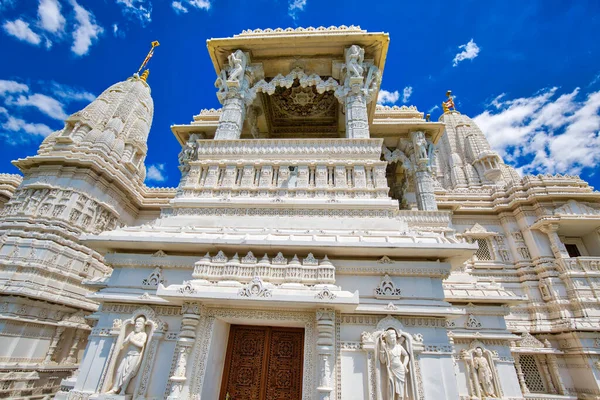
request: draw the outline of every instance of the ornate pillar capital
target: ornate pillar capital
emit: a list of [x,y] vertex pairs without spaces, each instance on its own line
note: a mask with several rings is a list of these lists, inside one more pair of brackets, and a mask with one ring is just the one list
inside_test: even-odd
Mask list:
[[238,49],[228,56],[228,66],[222,69],[215,82],[215,86],[219,89],[217,93],[217,97],[223,106],[223,108],[215,135],[215,140],[226,139],[240,139],[242,128],[246,112],[246,107],[252,103],[256,96],[256,91],[251,88],[252,83],[263,75],[262,66],[259,64],[251,65],[249,54]]
[[379,69],[371,63],[365,62],[364,57],[364,49],[357,45],[353,45],[345,50],[345,64],[342,65],[342,71],[345,71],[345,77],[343,86],[339,86],[334,93],[337,99],[345,104],[346,132],[346,138],[370,138],[367,110],[367,104],[371,102],[375,97],[381,81],[381,74]]

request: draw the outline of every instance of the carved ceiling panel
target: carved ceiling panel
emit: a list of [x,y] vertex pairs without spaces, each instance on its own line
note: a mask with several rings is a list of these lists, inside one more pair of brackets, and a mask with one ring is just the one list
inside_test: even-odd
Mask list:
[[338,133],[338,113],[339,105],[333,91],[329,91],[319,94],[314,86],[301,87],[299,81],[295,80],[291,88],[278,87],[273,95],[262,94],[262,101],[268,126],[270,137],[284,137],[288,134],[302,134],[302,136],[321,136],[325,134],[336,137]]

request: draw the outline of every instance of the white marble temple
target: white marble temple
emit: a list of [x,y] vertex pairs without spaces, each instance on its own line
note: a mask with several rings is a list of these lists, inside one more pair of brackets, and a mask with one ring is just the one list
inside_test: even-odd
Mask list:
[[[0,396],[5,398],[110,399],[242,399],[241,390],[267,390],[264,384],[249,384],[253,369],[245,376],[231,361],[274,340],[268,332],[265,341],[231,352],[238,326],[270,332],[302,332],[296,350],[299,375],[278,375],[275,390],[294,390],[284,398],[309,400],[568,399],[600,399],[600,194],[576,176],[519,176],[491,147],[473,120],[450,107],[435,123],[414,107],[375,105],[389,42],[389,35],[345,27],[265,29],[207,41],[215,67],[217,95],[224,108],[204,110],[189,123],[170,127],[183,148],[179,160],[182,177],[178,188],[149,188],[144,185],[146,145],[154,108],[146,73],[115,84],[84,109],[68,118],[64,128],[45,139],[36,155],[15,161],[24,177],[0,174],[0,293]],[[278,363],[286,356],[279,354],[260,357]]]

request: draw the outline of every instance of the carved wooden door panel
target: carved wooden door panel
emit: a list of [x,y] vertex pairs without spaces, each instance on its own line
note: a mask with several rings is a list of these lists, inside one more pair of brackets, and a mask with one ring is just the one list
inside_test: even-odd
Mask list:
[[231,325],[226,360],[221,389],[220,399],[225,400],[228,394],[230,400],[300,400],[302,391],[303,350],[304,344],[304,329]]

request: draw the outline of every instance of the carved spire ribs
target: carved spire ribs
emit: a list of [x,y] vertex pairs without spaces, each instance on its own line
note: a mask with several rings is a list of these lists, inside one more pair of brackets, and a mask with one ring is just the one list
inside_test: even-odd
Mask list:
[[264,281],[273,284],[302,284],[306,285],[325,284],[335,284],[335,268],[326,256],[319,261],[310,252],[302,261],[295,255],[290,261],[280,253],[271,258],[266,253],[259,261],[251,251],[240,259],[237,253],[229,259],[221,250],[217,255],[212,257],[208,253],[199,261],[195,265],[193,278],[209,281],[234,281],[246,283],[251,283],[254,278],[259,277]]

